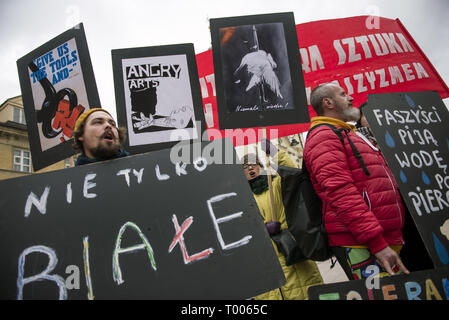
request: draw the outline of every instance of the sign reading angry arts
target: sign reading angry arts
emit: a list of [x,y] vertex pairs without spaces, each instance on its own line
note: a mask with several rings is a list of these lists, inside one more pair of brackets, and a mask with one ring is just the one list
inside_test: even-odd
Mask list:
[[[172,163],[169,152],[165,150],[122,158],[48,173],[0,181],[0,249],[2,256],[0,267],[0,299],[245,299],[282,286],[285,279],[254,199],[240,165],[217,165],[217,154],[224,155],[221,140],[207,144],[193,144],[194,155],[189,160]],[[228,143],[230,155],[234,156],[232,143]]]
[[100,107],[99,99],[84,32],[83,25],[79,24],[48,42],[17,61],[19,76],[33,162],[34,170],[38,170],[75,154],[72,148],[72,133],[76,121],[80,114],[91,106]]
[[449,122],[449,117],[447,109],[436,91],[432,91],[422,92],[395,93],[368,95],[368,105],[364,110],[365,114],[398,185],[403,197],[435,266],[447,266],[449,261],[449,138],[447,126]]
[[205,130],[204,116],[198,79],[196,63],[194,57],[194,49],[192,44],[181,44],[177,45],[123,49],[112,50],[117,108],[117,113],[119,125],[127,127],[128,133],[126,149],[133,154],[166,148],[170,147],[182,140],[193,140],[199,138],[201,127]]

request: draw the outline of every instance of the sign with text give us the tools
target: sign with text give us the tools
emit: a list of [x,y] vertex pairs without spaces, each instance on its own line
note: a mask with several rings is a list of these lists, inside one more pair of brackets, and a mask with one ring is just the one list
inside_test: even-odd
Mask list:
[[208,144],[184,144],[182,152],[193,150],[192,156],[182,160],[178,159],[167,149],[59,171],[0,181],[0,249],[2,256],[0,267],[0,299],[246,299],[281,286],[286,282],[252,194],[239,164],[224,164],[218,157],[227,145],[226,156],[235,159],[231,140],[221,139]]

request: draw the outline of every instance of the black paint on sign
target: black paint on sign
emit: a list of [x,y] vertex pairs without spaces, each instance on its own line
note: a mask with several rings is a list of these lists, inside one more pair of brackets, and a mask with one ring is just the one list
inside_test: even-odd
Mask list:
[[[285,280],[256,204],[239,164],[230,165],[213,164],[210,157],[188,164],[172,164],[168,149],[54,172],[0,181],[0,248],[3,260],[0,265],[1,299],[56,299],[60,298],[81,299],[244,299],[281,286]],[[67,266],[76,266],[79,270],[79,289],[63,289],[76,284],[74,271]]]

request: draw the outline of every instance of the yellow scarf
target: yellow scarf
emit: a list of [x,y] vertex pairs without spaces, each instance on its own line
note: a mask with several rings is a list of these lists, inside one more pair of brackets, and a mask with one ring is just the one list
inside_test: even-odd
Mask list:
[[342,128],[348,129],[355,132],[356,131],[356,127],[355,126],[337,119],[329,117],[318,116],[311,119],[311,128],[319,124],[326,123],[339,127],[344,127]]

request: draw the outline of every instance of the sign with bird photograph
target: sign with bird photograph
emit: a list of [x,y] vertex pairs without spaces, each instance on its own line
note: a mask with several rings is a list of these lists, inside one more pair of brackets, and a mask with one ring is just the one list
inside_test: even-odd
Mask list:
[[34,170],[38,170],[52,164],[69,157],[75,153],[72,147],[72,133],[76,121],[81,114],[91,106],[100,107],[100,103],[84,31],[83,25],[79,24],[56,37],[23,57],[17,61],[18,70],[30,145]]
[[220,129],[230,129],[309,122],[309,117],[303,77],[298,48],[298,44],[293,13],[272,14],[211,19],[210,24],[213,52],[213,62],[214,66]]
[[204,116],[193,44],[173,45],[112,50],[112,54],[118,123],[128,129],[128,136],[126,148],[131,153],[139,153],[171,147],[180,141],[198,139],[201,134],[201,128],[205,129]]

